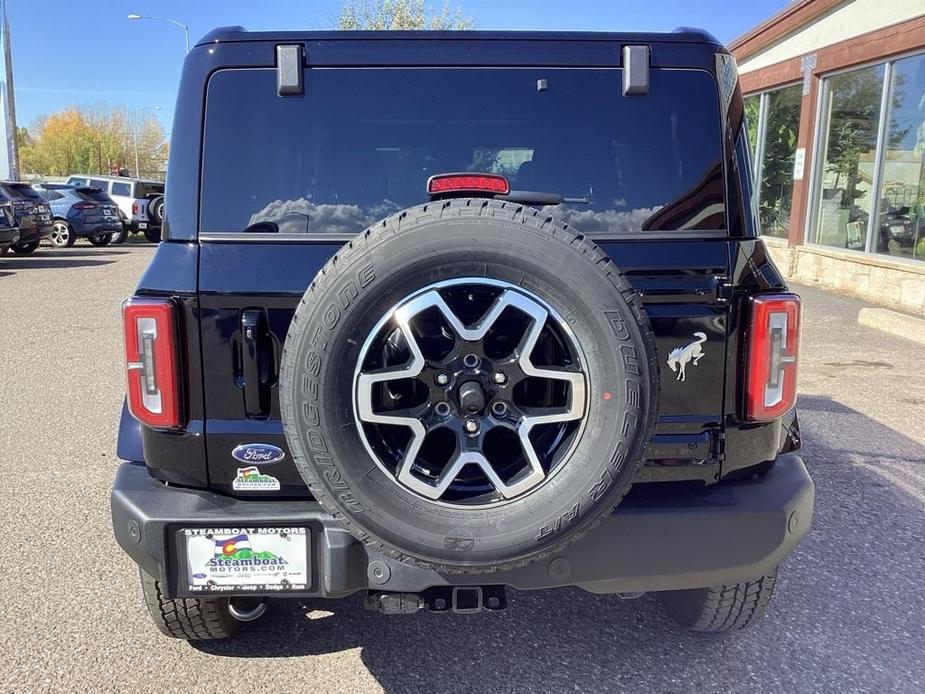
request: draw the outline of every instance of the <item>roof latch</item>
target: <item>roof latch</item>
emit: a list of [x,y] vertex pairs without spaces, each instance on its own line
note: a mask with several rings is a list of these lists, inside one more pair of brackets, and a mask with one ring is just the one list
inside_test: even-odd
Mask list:
[[278,96],[289,96],[300,95],[304,94],[303,75],[303,48],[301,44],[276,45]]
[[623,85],[622,92],[624,96],[631,95],[639,95],[648,93],[649,83],[649,47],[645,45],[623,46]]

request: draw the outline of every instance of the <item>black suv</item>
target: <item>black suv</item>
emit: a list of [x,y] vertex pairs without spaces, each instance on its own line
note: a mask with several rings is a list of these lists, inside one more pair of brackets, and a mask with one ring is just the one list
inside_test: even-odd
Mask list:
[[16,182],[0,182],[0,200],[8,202],[12,208],[16,225],[20,231],[19,240],[10,246],[15,254],[25,255],[33,253],[39,246],[42,240],[50,237],[53,230],[53,223],[50,205],[47,200],[28,183]]
[[772,595],[778,565],[807,533],[813,513],[813,485],[800,458],[795,398],[800,309],[757,235],[743,107],[734,60],[713,37],[693,29],[664,34],[580,33],[254,33],[227,27],[205,37],[185,61],[172,136],[164,238],[124,312],[128,396],[120,427],[112,513],[116,540],[140,567],[142,590],[153,620],[166,635],[189,639],[221,638],[263,613],[268,597],[339,597],[366,590],[366,607],[383,612],[501,610],[507,590],[577,586],[596,593],[631,594],[656,590],[669,614],[696,631],[725,631],[752,623]]

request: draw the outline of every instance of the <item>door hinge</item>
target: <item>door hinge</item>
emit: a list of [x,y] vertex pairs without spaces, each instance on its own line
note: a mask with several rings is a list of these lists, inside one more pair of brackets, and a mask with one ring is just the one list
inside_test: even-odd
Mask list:
[[710,432],[710,453],[712,458],[717,461],[720,462],[724,461],[725,457],[726,438],[724,432],[715,430]]

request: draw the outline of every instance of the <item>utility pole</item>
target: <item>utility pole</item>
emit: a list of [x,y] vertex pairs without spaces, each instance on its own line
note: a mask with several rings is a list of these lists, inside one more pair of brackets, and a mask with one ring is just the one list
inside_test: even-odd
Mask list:
[[9,179],[15,181],[20,179],[19,157],[15,111],[15,104],[11,47],[10,27],[7,14],[7,0],[0,0],[2,7],[2,21],[3,49],[5,73],[4,114],[5,123],[7,156],[9,164]]

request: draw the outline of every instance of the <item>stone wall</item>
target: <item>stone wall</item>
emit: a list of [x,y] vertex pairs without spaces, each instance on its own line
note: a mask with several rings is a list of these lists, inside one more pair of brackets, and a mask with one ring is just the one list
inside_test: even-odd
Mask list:
[[925,315],[925,263],[901,262],[887,257],[850,252],[816,246],[804,246],[790,247],[783,240],[765,237],[765,243],[774,261],[787,278],[802,283],[852,294],[869,301],[919,315]]

